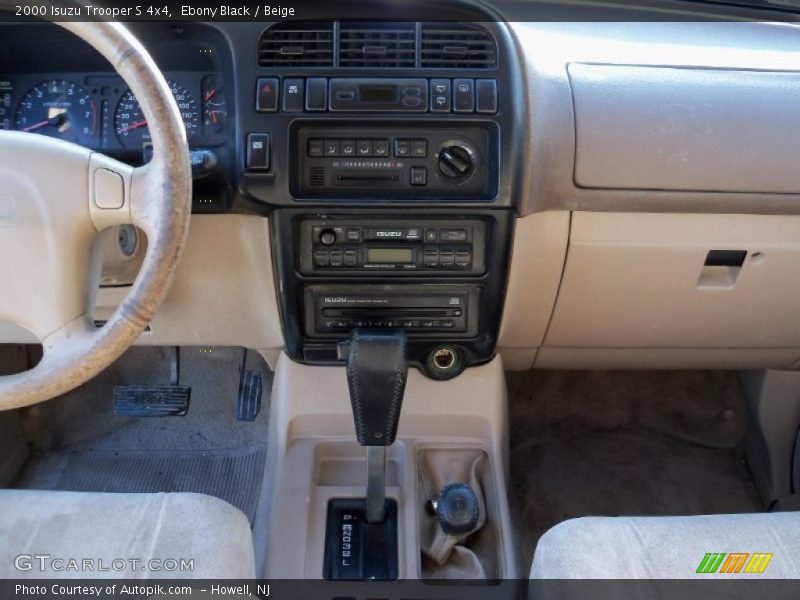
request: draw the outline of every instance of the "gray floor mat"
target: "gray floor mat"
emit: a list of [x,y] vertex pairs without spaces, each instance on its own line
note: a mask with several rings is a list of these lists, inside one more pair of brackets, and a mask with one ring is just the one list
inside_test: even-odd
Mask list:
[[261,479],[265,467],[266,445],[245,449],[184,452],[161,452],[139,451],[115,452],[78,451],[43,458],[34,465],[21,483],[20,487],[74,491],[124,493],[182,492],[202,493],[222,499],[243,511],[252,523],[256,511]]
[[67,394],[36,407],[34,413],[28,415],[27,429],[35,432],[36,440],[35,450],[42,453],[89,446],[94,450],[120,451],[127,450],[210,450],[249,447],[266,442],[272,374],[269,368],[255,352],[248,352],[248,367],[262,372],[264,395],[260,414],[254,422],[240,422],[235,420],[235,402],[238,391],[241,348],[183,348],[181,352],[181,382],[192,386],[191,408],[185,417],[152,418],[136,418],[117,416],[113,410],[113,389],[115,385],[138,384],[163,384],[170,381],[171,348],[134,347],[110,367],[88,383]]
[[261,412],[254,422],[238,422],[235,417],[235,401],[238,390],[241,348],[183,348],[181,354],[181,382],[192,386],[192,398],[189,413],[185,417],[141,418],[121,417],[113,413],[113,386],[124,384],[153,384],[169,382],[171,349],[136,347],[93,380],[70,393],[38,406],[26,415],[26,428],[35,438],[34,457],[16,482],[16,487],[35,489],[129,492],[181,491],[203,493],[219,497],[242,509],[252,522],[264,476],[272,373],[256,352],[248,352],[247,367],[262,372],[264,393]]
[[744,406],[734,373],[704,372],[600,372],[534,371],[526,373],[509,373],[511,440],[511,474],[509,492],[519,569],[524,576],[528,572],[536,542],[547,529],[568,518],[592,515],[675,515],[749,512],[762,510],[747,469],[737,451],[744,431]]

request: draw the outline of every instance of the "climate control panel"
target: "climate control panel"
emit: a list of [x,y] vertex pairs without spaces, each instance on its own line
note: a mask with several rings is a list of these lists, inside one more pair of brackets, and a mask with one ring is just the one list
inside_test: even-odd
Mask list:
[[297,158],[293,182],[293,195],[300,198],[369,198],[377,200],[390,198],[419,199],[490,200],[496,195],[497,137],[493,124],[482,123],[455,127],[384,127],[362,126],[355,127],[303,125],[298,128],[294,137]]

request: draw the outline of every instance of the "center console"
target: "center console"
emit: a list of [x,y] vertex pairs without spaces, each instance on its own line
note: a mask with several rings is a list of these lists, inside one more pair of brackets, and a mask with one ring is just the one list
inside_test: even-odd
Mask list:
[[[406,117],[378,126],[370,115],[381,110],[396,111],[407,98],[421,98],[429,105],[443,79],[333,78],[327,79],[329,118],[297,119],[288,126],[288,187],[295,204],[309,207],[277,210],[273,219],[277,273],[284,291],[282,309],[288,351],[295,359],[314,364],[328,364],[343,360],[342,344],[353,328],[402,329],[407,335],[410,362],[435,379],[457,376],[466,366],[486,361],[493,355],[507,266],[511,224],[510,211],[491,209],[498,196],[501,169],[500,132],[497,116],[468,119],[457,113],[427,115],[427,120]],[[360,121],[352,117],[360,108],[367,112]],[[388,107],[377,100],[386,95]],[[353,94],[355,100],[336,99]],[[337,112],[348,113],[340,119]]]
[[[249,98],[242,99],[241,192],[253,210],[268,205],[273,264],[286,351],[276,369],[271,408],[272,457],[277,461],[269,546],[282,548],[267,555],[267,577],[322,578],[327,582],[417,580],[452,583],[462,580],[490,585],[515,575],[505,491],[505,392],[502,366],[495,349],[505,295],[520,170],[522,106],[513,46],[503,24],[487,22],[348,22],[278,23],[263,32]],[[434,585],[423,588],[368,597],[429,598]]]
[[359,209],[344,208],[312,213],[298,208],[276,212],[273,222],[276,243],[275,262],[283,288],[281,302],[287,347],[290,355],[310,364],[331,364],[343,360],[343,344],[353,328],[402,329],[407,335],[409,362],[437,380],[455,376],[466,367],[492,358],[501,313],[513,216],[507,211],[461,210],[451,215],[435,209],[416,209],[412,218],[407,209],[386,208],[365,214]]
[[[353,405],[353,389],[345,368],[308,366],[282,356],[275,372],[270,421],[271,455],[278,465],[272,485],[272,516],[267,543],[265,578],[274,581],[277,590],[282,579],[309,581],[308,598],[392,598],[428,600],[435,598],[515,598],[516,568],[507,501],[504,433],[507,429],[505,384],[502,365],[498,358],[447,381],[434,382],[414,369],[408,370],[396,440],[378,451],[378,458],[361,444],[370,439],[353,426],[363,420],[365,398]],[[385,493],[383,518],[371,524],[366,512],[376,483]],[[376,392],[390,395],[393,388],[392,375],[386,374]],[[383,481],[372,477],[377,465]],[[369,434],[371,420],[360,429]],[[370,358],[377,352],[361,348]]]
[[401,330],[406,334],[409,364],[435,380],[449,378],[493,358],[504,298],[520,169],[522,106],[514,46],[504,25],[490,22],[286,22],[274,24],[262,33],[251,90],[240,99],[242,137],[240,190],[249,200],[269,205],[273,256],[286,351],[295,361],[315,365],[344,364],[347,340],[354,328]]

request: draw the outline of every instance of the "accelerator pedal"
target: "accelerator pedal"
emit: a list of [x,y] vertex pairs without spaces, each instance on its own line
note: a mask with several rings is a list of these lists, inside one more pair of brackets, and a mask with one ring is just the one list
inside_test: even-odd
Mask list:
[[171,364],[171,385],[123,385],[114,387],[114,410],[117,415],[131,417],[152,417],[185,416],[189,408],[191,396],[191,386],[180,385],[180,349],[176,346]]
[[261,407],[263,391],[262,373],[246,368],[247,356],[247,350],[244,348],[242,359],[240,366],[240,379],[237,398],[236,409],[236,418],[238,421],[251,422],[255,420],[260,411]]

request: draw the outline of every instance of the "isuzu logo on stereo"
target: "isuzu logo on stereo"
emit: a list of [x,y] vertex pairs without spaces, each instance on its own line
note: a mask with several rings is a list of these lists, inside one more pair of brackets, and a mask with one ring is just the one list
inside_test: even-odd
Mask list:
[[376,237],[383,237],[400,238],[404,235],[402,231],[379,231],[375,231]]

